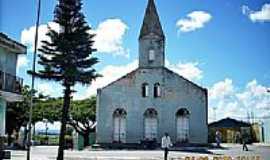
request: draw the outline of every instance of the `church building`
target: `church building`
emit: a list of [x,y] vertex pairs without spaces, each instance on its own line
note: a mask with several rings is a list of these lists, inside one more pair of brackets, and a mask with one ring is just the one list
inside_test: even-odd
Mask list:
[[139,67],[133,71],[97,91],[97,114],[96,139],[99,144],[121,143],[132,144],[136,144],[143,140],[156,140],[159,144],[165,132],[169,134],[173,143],[193,143],[200,144],[207,143],[208,131],[208,112],[208,97],[207,90],[181,76],[165,67],[165,37],[156,8],[154,0],[149,0],[148,3],[139,37]]

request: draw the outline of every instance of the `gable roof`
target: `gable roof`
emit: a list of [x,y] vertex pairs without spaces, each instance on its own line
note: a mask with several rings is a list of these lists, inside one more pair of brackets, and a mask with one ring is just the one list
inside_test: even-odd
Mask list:
[[228,118],[223,119],[216,122],[211,123],[210,122],[209,127],[227,128],[242,127],[250,127],[250,124],[246,122],[241,121],[234,119],[228,117]]
[[121,80],[122,79],[124,79],[135,74],[139,69],[140,68],[135,68],[137,69],[133,70],[130,72],[119,78],[114,81],[113,81],[110,83],[99,89],[102,90],[108,87]]
[[[191,81],[176,73],[169,69],[165,67],[161,67],[157,68],[155,66],[155,69],[163,69],[168,72],[168,73],[173,74],[182,79],[191,84],[199,89],[204,91],[207,92],[207,89],[202,87]],[[143,69],[153,69],[151,68],[138,68],[130,72],[116,80],[112,82],[101,88],[100,89],[102,90],[108,87],[121,80],[134,75],[138,70]]]
[[1,32],[0,33],[0,47],[2,47],[14,53],[19,54],[26,54],[26,46],[25,46],[22,44],[14,40],[13,40],[10,38],[5,34]]
[[189,83],[198,88],[202,90],[207,91],[207,89],[202,87],[195,83],[189,80],[181,75],[179,75],[179,74],[174,72],[174,71],[171,70],[166,67],[163,67],[166,71],[171,73],[175,75]]

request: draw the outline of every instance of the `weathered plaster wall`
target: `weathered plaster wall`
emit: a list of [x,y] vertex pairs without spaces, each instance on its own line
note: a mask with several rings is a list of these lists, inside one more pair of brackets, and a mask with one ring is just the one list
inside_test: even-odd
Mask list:
[[[142,67],[160,67],[164,66],[165,60],[164,61],[165,57],[164,54],[165,40],[162,39],[158,37],[155,37],[155,35],[149,35],[151,36],[146,36],[142,39],[139,42],[139,66]],[[149,50],[154,50],[155,52],[155,61],[149,62]]]
[[[98,91],[97,112],[97,143],[111,143],[113,135],[113,112],[118,108],[124,108],[127,112],[127,143],[137,143],[144,138],[144,132],[143,113],[149,108],[155,108],[158,113],[158,141],[163,136],[164,132],[168,132],[174,142],[176,138],[176,112],[181,108],[185,108],[189,110],[190,114],[190,143],[207,143],[208,130],[207,127],[207,91],[188,81],[182,78],[176,74],[164,68],[154,68],[150,69],[137,69],[136,71],[132,72],[125,77]],[[155,83],[160,83],[162,96],[159,98],[153,98],[153,88]],[[141,85],[145,82],[149,84],[149,97],[143,98],[141,94]]]
[[0,97],[0,137],[5,135],[5,119],[6,115],[5,117],[6,113],[6,101]]
[[7,73],[14,75],[16,75],[16,69],[17,59],[17,55],[14,53],[10,53],[6,50],[2,48],[0,48],[0,70],[5,71]]

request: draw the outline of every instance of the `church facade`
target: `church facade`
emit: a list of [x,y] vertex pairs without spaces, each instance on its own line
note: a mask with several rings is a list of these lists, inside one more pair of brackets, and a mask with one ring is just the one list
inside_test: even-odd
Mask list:
[[97,117],[96,136],[97,143],[138,143],[142,140],[155,140],[159,142],[166,131],[169,134],[173,143],[207,143],[208,131],[207,125],[208,121],[208,98],[207,89],[201,87],[177,74],[165,67],[165,37],[154,2],[154,0],[149,0],[139,38],[139,67],[121,78],[102,88],[97,90]]

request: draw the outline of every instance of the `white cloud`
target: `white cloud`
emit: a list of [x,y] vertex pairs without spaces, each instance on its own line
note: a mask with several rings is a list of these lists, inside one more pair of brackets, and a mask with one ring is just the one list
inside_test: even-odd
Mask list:
[[244,91],[240,93],[236,94],[237,98],[244,104],[242,105],[253,107],[257,109],[270,109],[270,95],[267,91],[267,87],[265,86],[260,85],[256,80],[251,80],[246,86],[245,91]]
[[210,121],[214,121],[214,108],[216,108],[216,115],[217,119],[225,118],[226,117],[230,117],[238,119],[247,120],[247,114],[253,112],[255,117],[257,117],[256,121],[265,116],[270,116],[270,112],[267,111],[270,110],[270,95],[267,91],[267,87],[260,84],[255,80],[253,80],[247,83],[244,89],[235,89],[239,87],[234,87],[232,80],[227,78],[223,81],[218,82],[213,85],[209,90],[209,117]]
[[47,96],[48,94],[49,96],[53,95],[54,88],[53,90],[52,85],[53,84],[48,83],[41,83],[37,85],[37,89],[38,93],[42,93],[42,94]]
[[186,63],[180,62],[177,64],[170,64],[170,62],[168,61],[166,61],[166,66],[170,69],[182,76],[192,81],[199,80],[203,77],[203,72],[199,67],[199,63],[197,62],[188,62]]
[[26,56],[27,55],[19,55],[17,61],[17,70],[23,67],[29,66],[28,65],[29,61]]
[[234,89],[232,82],[232,80],[230,79],[226,79],[223,81],[221,81],[214,84],[212,88],[210,88],[209,93],[210,98],[213,99],[220,98],[224,98],[224,97],[229,95],[233,93]]
[[[98,52],[110,54],[114,55],[123,56],[128,58],[129,56],[129,49],[124,48],[123,46],[123,42],[124,36],[128,29],[128,27],[122,20],[118,19],[107,19],[99,24],[96,30],[92,30],[89,32],[97,34],[94,38],[95,41],[94,46],[98,51]],[[34,50],[34,46],[35,38],[36,26],[32,26],[23,30],[21,33],[21,43],[26,45],[30,47],[30,51],[33,52]],[[50,39],[46,34],[48,31],[48,25],[53,29],[59,32],[60,28],[58,24],[54,22],[48,22],[48,24],[41,24],[39,27],[39,35],[38,48],[40,48],[42,44],[41,41],[45,40],[49,41]]]
[[203,28],[207,22],[208,23],[212,18],[212,16],[208,13],[204,11],[194,11],[190,13],[189,13],[186,18],[181,19],[177,21],[176,25],[179,29],[180,32],[189,32],[197,30],[195,29]]
[[242,12],[245,16],[246,14],[252,22],[270,22],[270,4],[264,4],[261,9],[262,10],[256,11],[251,10],[248,6],[244,5],[242,7]]
[[134,60],[134,61],[126,65],[118,65],[120,66],[114,65],[109,65],[104,67],[99,73],[103,75],[104,76],[99,78],[91,84],[88,88],[85,94],[81,95],[79,95],[75,93],[74,98],[75,99],[82,99],[87,98],[91,96],[96,94],[98,88],[101,88],[120,78],[138,67],[138,60]]
[[242,12],[245,16],[246,15],[250,13],[250,10],[248,6],[244,5],[242,7]]
[[267,93],[267,88],[259,84],[258,84],[256,80],[252,80],[252,81],[248,83],[246,87],[248,91],[249,90],[252,94],[253,93],[254,96],[261,96]]
[[96,34],[94,46],[98,51],[98,52],[110,54],[114,55],[123,56],[128,58],[129,56],[129,50],[124,48],[123,45],[123,40],[124,36],[128,29],[128,27],[122,20],[118,19],[107,19],[99,24],[96,30],[94,30],[95,35]]
[[[21,43],[30,47],[30,51],[32,52],[34,51],[34,47],[35,39],[36,27],[34,26],[32,26],[28,28],[23,30],[21,33]],[[48,22],[48,24],[41,24],[39,27],[38,44],[38,48],[40,48],[42,44],[41,41],[45,40],[49,41],[50,40],[48,36],[46,34],[48,31],[48,26],[49,26],[53,29],[57,31],[61,30],[60,29],[59,25],[57,23],[53,22]]]
[[209,114],[209,118],[208,116],[209,122],[210,122],[224,118],[229,117],[239,119],[245,116],[247,112],[246,112],[244,108],[245,108],[238,100],[235,95],[236,95],[236,91],[232,80],[228,78],[224,79],[226,80],[220,81],[212,85],[213,86],[209,88],[209,109],[208,107]]

